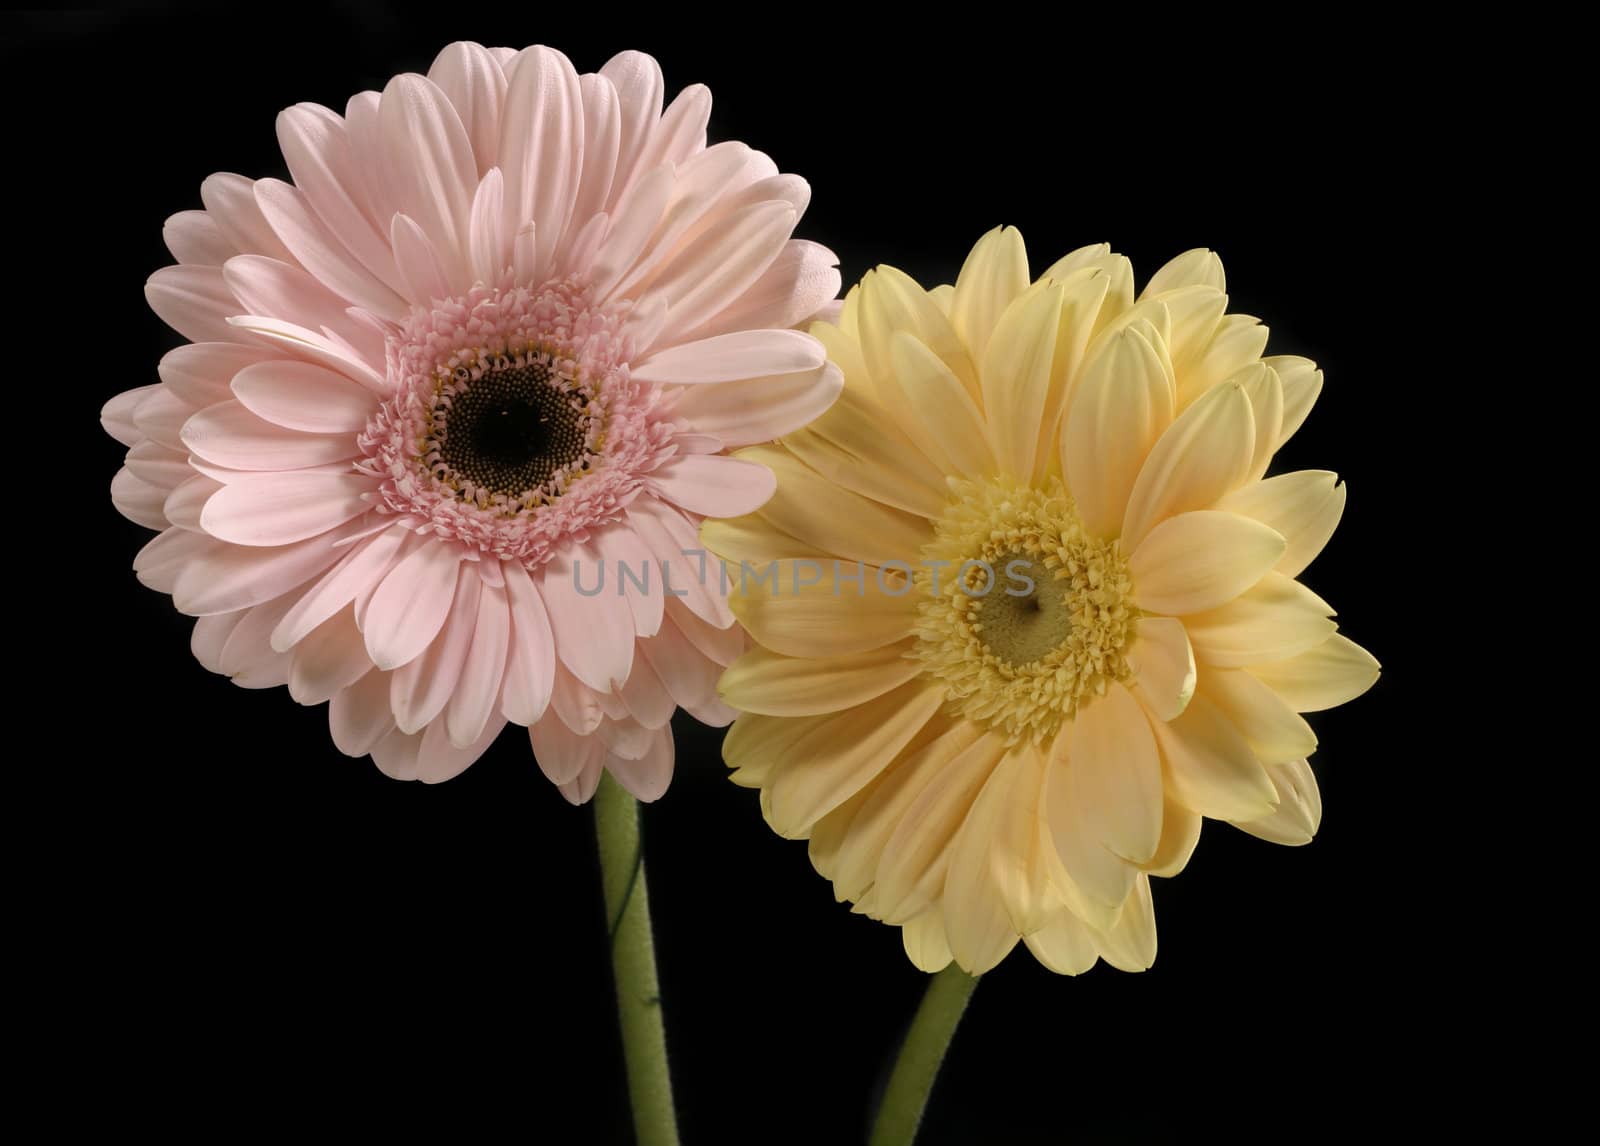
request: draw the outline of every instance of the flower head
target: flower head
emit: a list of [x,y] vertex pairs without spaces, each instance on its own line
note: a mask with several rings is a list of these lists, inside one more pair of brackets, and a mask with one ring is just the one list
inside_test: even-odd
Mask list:
[[1072,252],[1031,283],[1020,234],[998,228],[979,241],[953,286],[926,291],[897,270],[881,266],[848,295],[837,323],[812,326],[846,374],[840,402],[809,427],[740,453],[779,475],[777,495],[754,515],[704,525],[706,544],[739,570],[734,609],[757,643],[723,675],[722,697],[741,711],[723,750],[737,783],[760,788],[763,814],[781,835],[809,839],[813,864],[858,911],[901,927],[909,957],[930,971],[954,961],[981,974],[1022,940],[1048,968],[1075,974],[1101,958],[1129,970],[1148,966],[1156,953],[1149,876],[1172,876],[1186,864],[1206,816],[1280,843],[1306,843],[1321,818],[1316,782],[1306,761],[1317,741],[1301,714],[1351,700],[1377,679],[1376,661],[1336,631],[1331,608],[1295,579],[1329,539],[1344,507],[1345,488],[1323,470],[1265,476],[1274,453],[1304,420],[1323,382],[1313,362],[1262,355],[1268,334],[1253,317],[1227,314],[1221,261],[1193,250],[1161,268],[1135,299],[1130,263],[1101,245]]
[[693,575],[701,516],[747,513],[769,497],[773,478],[723,451],[796,429],[831,403],[842,383],[819,343],[796,329],[838,293],[832,253],[789,237],[809,198],[806,183],[737,141],[705,146],[710,93],[694,85],[663,110],[663,77],[651,57],[630,52],[581,77],[558,51],[446,47],[430,70],[351,97],[343,115],[306,103],[282,112],[277,131],[293,182],[215,174],[201,185],[204,209],[173,215],[165,235],[178,264],[155,273],[146,290],[152,308],[190,341],[161,360],[159,382],[114,397],[102,421],[130,449],[112,496],[124,515],[159,532],[134,562],[140,579],[194,617],[196,657],[248,688],[286,684],[300,703],[329,703],[334,743],[397,777],[444,780],[473,762],[508,722],[529,726],[538,764],[572,801],[587,800],[605,767],[641,799],[660,796],[673,772],[670,718],[677,705],[714,724],[732,719],[713,691],[717,675],[744,647],[718,582]]

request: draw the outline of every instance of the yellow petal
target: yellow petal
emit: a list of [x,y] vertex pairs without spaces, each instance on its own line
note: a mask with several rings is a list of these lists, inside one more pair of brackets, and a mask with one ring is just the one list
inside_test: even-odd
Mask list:
[[1218,503],[1218,508],[1250,517],[1272,528],[1285,538],[1287,546],[1274,568],[1286,576],[1295,577],[1319,554],[1337,527],[1345,506],[1346,487],[1338,482],[1337,475],[1328,471],[1306,470],[1280,475],[1247,485],[1229,494]]
[[1310,842],[1321,823],[1322,805],[1319,787],[1307,761],[1297,760],[1268,768],[1268,773],[1278,794],[1278,805],[1272,813],[1259,819],[1234,824],[1248,833],[1272,842],[1295,847]]
[[1141,872],[1114,926],[1097,937],[1100,954],[1111,965],[1123,971],[1136,972],[1148,969],[1155,961],[1157,946],[1153,902],[1147,876]]
[[1128,688],[1158,720],[1171,720],[1180,713],[1192,697],[1196,683],[1196,666],[1186,631],[1181,621],[1168,617],[1141,617],[1134,622],[1133,637],[1125,655],[1133,674],[1128,681]]
[[770,799],[769,824],[783,837],[803,838],[820,817],[842,804],[873,779],[918,732],[944,701],[943,689],[922,681],[912,681],[884,696],[844,712],[824,716],[788,718],[808,726],[804,734],[792,744],[787,758],[779,762],[765,788]]
[[1259,359],[1268,339],[1268,329],[1252,316],[1226,313],[1218,323],[1203,351],[1178,370],[1178,402],[1180,410],[1201,397],[1214,387]]
[[1330,606],[1301,584],[1278,573],[1268,573],[1259,583],[1235,599],[1218,608],[1186,616],[1184,622],[1197,662],[1218,667],[1246,667],[1286,659],[1324,642],[1336,629]]
[[876,382],[892,378],[891,340],[894,333],[900,331],[912,334],[927,345],[946,362],[975,399],[979,396],[976,361],[955,331],[948,318],[914,280],[894,267],[880,266],[864,275],[861,286],[861,348],[866,363]]
[[935,973],[944,969],[952,960],[953,956],[947,939],[942,908],[935,906],[902,926],[902,937],[904,948],[913,965],[924,972]]
[[1243,669],[1207,669],[1200,679],[1197,691],[1209,699],[1250,745],[1258,760],[1267,765],[1281,764],[1310,755],[1318,741],[1310,726],[1271,689]]
[[838,328],[852,340],[858,343],[860,338],[859,319],[861,300],[861,288],[859,283],[848,290],[841,304]]
[[914,641],[910,640],[842,657],[794,658],[759,647],[751,649],[723,673],[717,690],[725,702],[740,710],[778,716],[805,716],[838,711],[869,701],[903,684],[921,671],[921,663],[909,655]]
[[810,725],[799,720],[744,713],[736,719],[724,740],[722,751],[724,762],[734,771],[730,779],[741,787],[759,787],[767,783],[776,767],[786,758],[790,748],[809,730]]
[[1091,268],[1061,281],[1062,305],[1050,375],[1050,382],[1039,421],[1032,481],[1041,485],[1050,474],[1060,472],[1060,451],[1064,417],[1096,332],[1106,324],[1106,317],[1117,304],[1112,301],[1113,278],[1103,269]]
[[1140,297],[1147,297],[1188,286],[1203,285],[1221,292],[1226,292],[1226,281],[1222,263],[1219,256],[1209,249],[1197,248],[1183,253],[1163,265],[1152,277]]
[[928,290],[929,296],[948,318],[952,308],[954,295],[954,284],[942,284]]
[[828,411],[802,430],[783,436],[782,445],[824,479],[887,506],[929,518],[938,518],[945,510],[949,496],[943,473],[895,424],[873,405],[863,401],[860,396],[846,390]]
[[1164,802],[1162,837],[1154,855],[1140,868],[1149,875],[1163,877],[1175,876],[1185,867],[1197,844],[1200,834],[1202,822],[1201,816],[1174,800],[1169,794]]
[[1275,790],[1246,741],[1206,697],[1197,694],[1183,713],[1173,721],[1152,723],[1166,769],[1167,786],[1176,800],[1201,815],[1228,820],[1250,820],[1268,814],[1274,806]]
[[1362,694],[1377,681],[1380,668],[1379,662],[1368,652],[1340,634],[1334,634],[1325,641],[1292,657],[1270,663],[1250,664],[1248,671],[1275,692],[1297,712],[1321,711],[1344,703]]
[[1303,423],[1320,393],[1323,383],[1323,374],[1311,360],[1296,356],[1273,356],[1262,360],[1278,373],[1284,392],[1284,409],[1279,439],[1275,448],[1279,447],[1293,435]]
[[1092,967],[1098,960],[1098,951],[1090,930],[1069,910],[1059,910],[1039,929],[1026,936],[1024,942],[1040,963],[1055,973],[1073,975],[1080,974]]
[[1281,383],[1275,371],[1256,361],[1232,377],[1243,387],[1250,402],[1255,421],[1254,450],[1246,481],[1257,481],[1265,474],[1280,437],[1283,408],[1283,393]]
[[982,396],[989,437],[999,471],[1028,480],[1033,473],[1039,428],[1051,382],[1057,332],[1065,290],[1058,285],[1047,285],[1016,300],[998,320],[982,362]]
[[838,894],[857,900],[873,884],[886,849],[911,806],[955,758],[972,746],[983,734],[982,727],[970,721],[935,717],[924,726],[923,736],[910,744],[883,774],[851,821],[849,834],[840,847],[833,877]]
[[777,478],[778,492],[761,510],[761,516],[784,532],[834,555],[874,563],[897,559],[913,563],[932,534],[931,524],[925,519],[885,505],[828,480],[793,455],[776,446],[760,446],[739,451],[739,458],[767,466]]
[[[942,902],[948,939],[956,962],[970,974],[982,974],[997,964],[1015,946],[1020,934],[1009,913],[1001,881],[1007,881],[1011,895],[1025,901],[1043,894],[1042,865],[1038,865],[1041,883],[1035,888],[1028,888],[1029,858],[1015,852],[1032,848],[1034,833],[1028,832],[1026,842],[1006,836],[1014,788],[1031,777],[1037,790],[1038,757],[1030,746],[1008,752],[992,772],[952,843]],[[1036,793],[1031,806],[1037,807]]]
[[[1060,900],[1051,887],[1048,851],[1053,849],[1041,802],[1046,761],[1041,753],[1029,745],[1014,746],[991,779],[990,788],[1003,783],[1003,790],[995,796],[1001,805],[988,853],[991,878],[1014,933],[1025,935],[1043,925]],[[946,903],[951,894],[947,882]]]
[[1066,482],[1086,527],[1096,536],[1110,538],[1120,533],[1129,495],[1152,446],[1174,420],[1175,386],[1165,352],[1153,327],[1144,322],[1118,330],[1100,345],[1072,391],[1061,441],[1061,463]]
[[985,435],[983,414],[958,378],[938,355],[911,334],[897,332],[891,341],[891,354],[894,372],[908,401],[902,415],[910,434],[946,474],[975,477],[993,474],[996,466]]
[[876,392],[858,341],[838,327],[825,322],[817,322],[810,327],[810,334],[822,342],[830,360],[841,368],[846,380],[845,393],[855,393],[869,398]]
[[1209,346],[1226,310],[1227,296],[1215,287],[1204,285],[1191,285],[1162,293],[1158,298],[1143,299],[1134,309],[1139,310],[1157,302],[1166,308],[1170,326],[1167,336],[1168,349],[1180,386],[1185,375],[1193,372]]
[[1203,612],[1231,601],[1265,576],[1283,553],[1287,542],[1276,531],[1251,518],[1216,510],[1200,510],[1171,516],[1154,527],[1129,557],[1129,573],[1133,581],[1133,602],[1142,609],[1171,616]]
[[1102,844],[1114,854],[1140,865],[1152,857],[1160,840],[1163,790],[1159,752],[1144,712],[1126,688],[1113,681],[1105,695],[1080,708],[1071,727],[1067,765],[1073,799]]
[[1101,844],[1099,826],[1095,818],[1102,809],[1086,805],[1072,777],[1073,762],[1067,752],[1072,731],[1069,725],[1056,739],[1047,768],[1045,791],[1046,815],[1057,854],[1066,874],[1085,897],[1104,907],[1118,908],[1126,898],[1134,882],[1135,868]]
[[1134,484],[1122,524],[1123,551],[1131,553],[1158,522],[1181,512],[1210,508],[1221,497],[1243,483],[1253,454],[1254,419],[1248,399],[1239,385],[1218,386],[1178,417],[1155,443]]
[[735,518],[707,519],[701,524],[700,539],[709,552],[731,564],[730,574],[736,578],[739,562],[763,565],[774,560],[792,558],[833,559],[819,548],[801,541],[778,529],[758,513]]
[[[779,653],[802,657],[824,657],[858,653],[898,642],[912,635],[920,599],[907,580],[896,584],[897,571],[882,572],[868,566],[858,570],[854,562],[802,561],[777,561],[764,566],[742,566],[733,572],[729,605],[757,642]],[[892,591],[906,590],[899,596],[884,592],[885,586]]]
[[1015,227],[996,227],[982,237],[965,260],[955,284],[949,313],[952,326],[965,343],[973,359],[981,361],[992,332],[1004,311],[1029,285],[1028,260],[1022,236]]
[[956,834],[1005,749],[1003,740],[986,731],[976,742],[949,759],[910,805],[883,851],[876,876],[877,908],[885,922],[902,923],[926,909],[940,894],[948,866],[950,849]]

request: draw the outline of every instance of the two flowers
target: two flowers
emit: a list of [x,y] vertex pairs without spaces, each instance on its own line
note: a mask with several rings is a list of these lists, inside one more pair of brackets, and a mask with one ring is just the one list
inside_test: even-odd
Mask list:
[[[916,965],[985,971],[1021,940],[1052,969],[1147,966],[1155,953],[1148,878],[1181,870],[1206,815],[1284,843],[1309,840],[1319,815],[1305,712],[1343,702],[1372,684],[1376,662],[1336,632],[1330,608],[1295,580],[1336,526],[1345,492],[1330,473],[1265,476],[1273,454],[1307,415],[1322,379],[1310,361],[1264,357],[1265,329],[1227,312],[1221,264],[1206,251],[1174,259],[1136,295],[1128,261],[1100,246],[1073,252],[1033,279],[1017,231],[985,235],[952,286],[927,291],[888,267],[873,272],[843,300],[833,254],[793,235],[809,188],[742,143],[706,144],[709,93],[691,86],[668,105],[655,61],[631,52],[582,77],[559,52],[453,44],[428,71],[352,97],[343,114],[299,104],[277,123],[292,182],[214,175],[166,231],[177,264],[152,276],[147,294],[157,313],[191,342],[162,359],[159,382],[112,399],[104,423],[130,450],[112,496],[125,515],[160,532],[135,561],[140,579],[196,618],[194,651],[204,665],[250,687],[286,685],[301,704],[327,704],[334,743],[397,777],[441,781],[469,766],[510,723],[527,727],[537,764],[573,803],[589,800],[605,771],[641,800],[661,797],[673,774],[673,711],[732,728],[724,754],[780,834],[809,839],[814,864],[857,909],[899,926]],[[782,580],[786,593],[662,573],[702,549]],[[573,574],[579,566],[658,571],[647,591],[586,594]],[[1032,593],[977,592],[977,564],[1025,571]],[[870,571],[861,590],[837,585],[838,562]],[[927,561],[957,572],[935,585]]]

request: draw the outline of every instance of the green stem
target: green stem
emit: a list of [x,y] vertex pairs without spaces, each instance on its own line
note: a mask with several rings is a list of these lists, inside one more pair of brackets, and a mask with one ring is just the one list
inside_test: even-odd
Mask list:
[[873,1128],[869,1146],[912,1146],[943,1059],[978,980],[952,964],[931,979],[897,1059]]
[[593,803],[617,999],[635,1135],[638,1146],[677,1146],[678,1137],[672,1096],[640,838],[637,801],[606,773],[602,777]]

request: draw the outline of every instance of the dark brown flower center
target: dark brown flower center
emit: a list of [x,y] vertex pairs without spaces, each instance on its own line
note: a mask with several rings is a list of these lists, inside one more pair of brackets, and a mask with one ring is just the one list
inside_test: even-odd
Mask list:
[[449,407],[436,440],[439,457],[459,481],[489,492],[513,498],[545,484],[557,470],[583,458],[588,419],[579,397],[552,384],[549,367],[538,361],[524,365],[493,368],[463,385],[449,398]]

